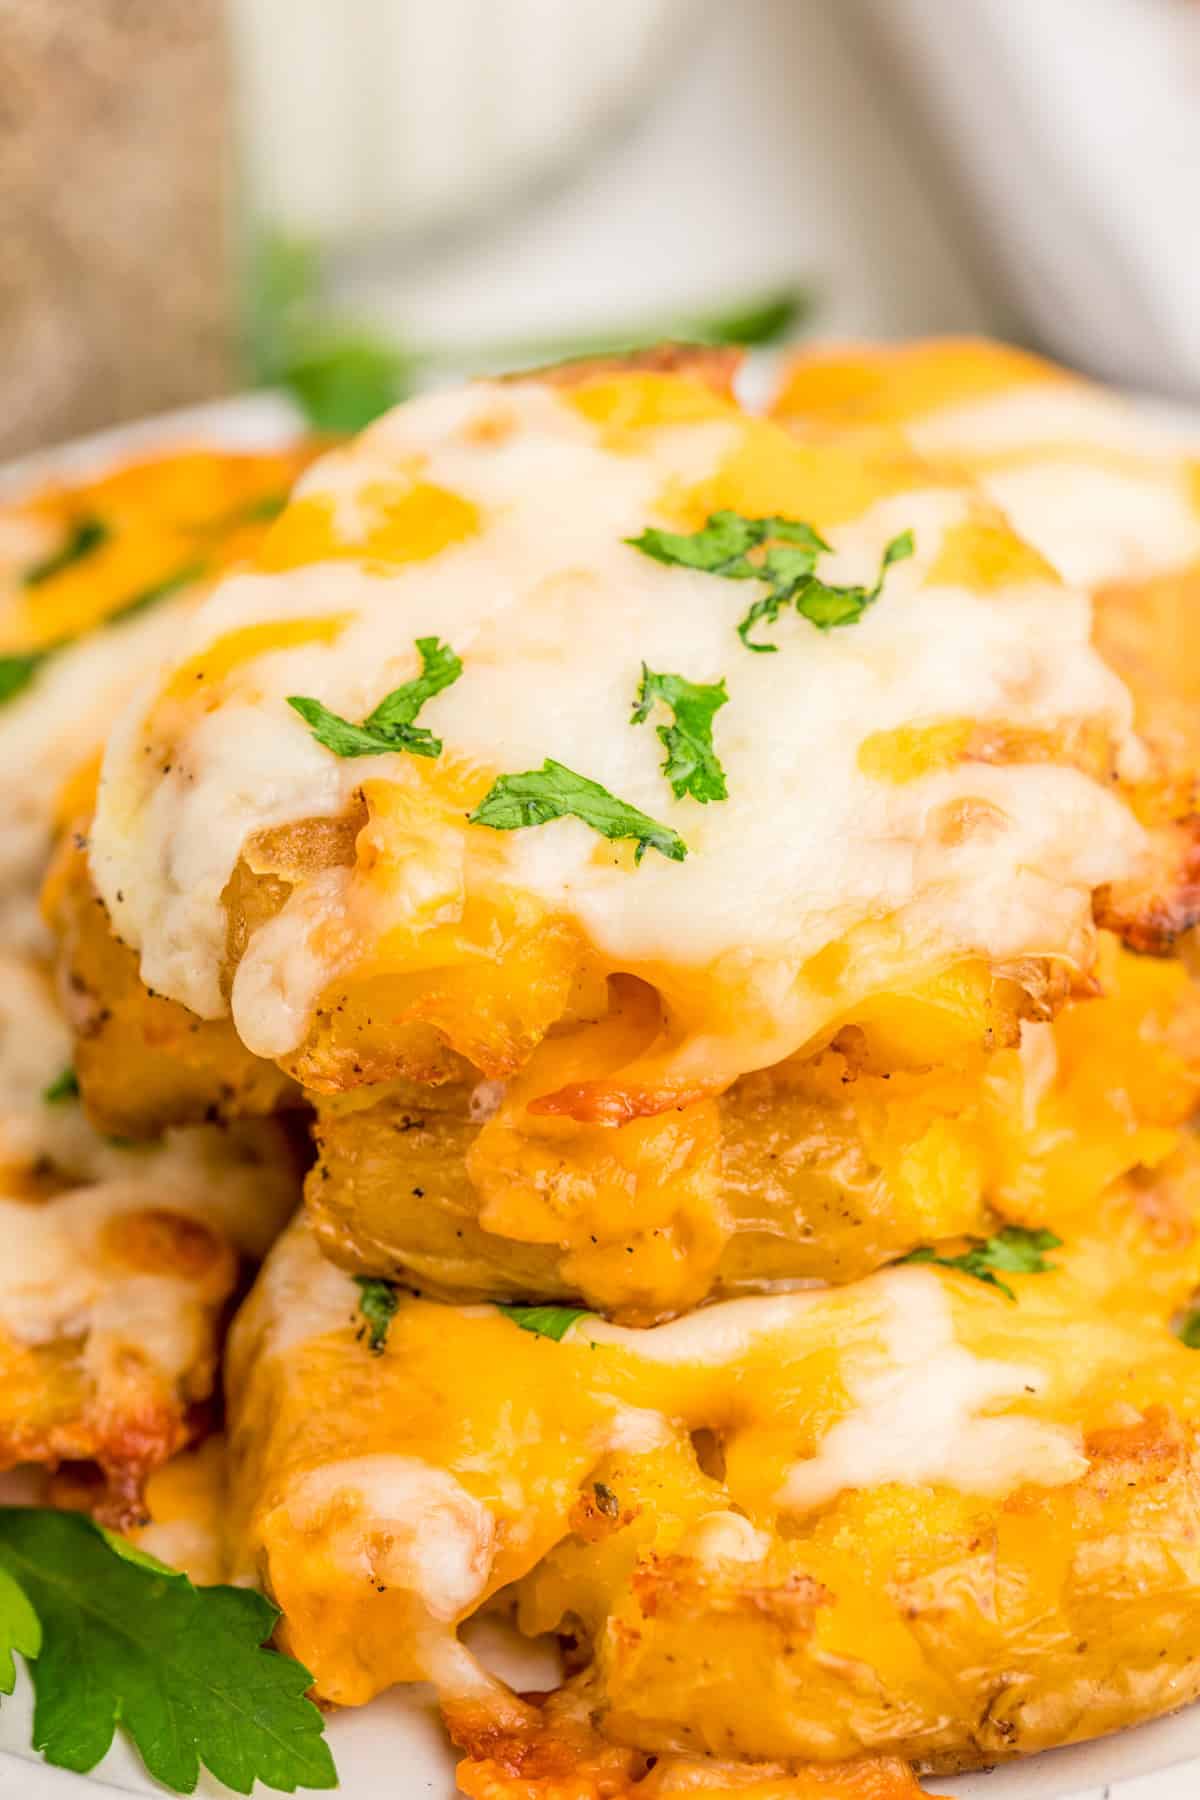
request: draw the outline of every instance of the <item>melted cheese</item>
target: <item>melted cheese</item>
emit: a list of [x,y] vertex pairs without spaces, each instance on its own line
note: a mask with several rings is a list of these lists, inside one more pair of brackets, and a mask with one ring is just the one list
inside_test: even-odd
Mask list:
[[[1163,1323],[1196,1276],[1196,1255],[1148,1224],[1135,1186],[1109,1195],[1049,1273],[1013,1277],[1017,1303],[965,1277],[927,1268],[897,1267],[840,1289],[785,1293],[712,1305],[675,1322],[637,1332],[584,1316],[557,1343],[521,1329],[490,1307],[458,1308],[402,1298],[380,1355],[365,1346],[351,1278],[335,1274],[317,1306],[305,1299],[316,1251],[302,1222],[283,1238],[234,1329],[228,1368],[238,1559],[263,1577],[285,1611],[285,1643],[313,1669],[319,1693],[352,1704],[396,1680],[434,1679],[456,1694],[472,1684],[454,1635],[458,1622],[516,1583],[522,1629],[537,1633],[579,1616],[598,1656],[593,1679],[614,1681],[613,1654],[657,1630],[686,1629],[667,1661],[695,1665],[703,1713],[703,1672],[744,1654],[776,1660],[781,1627],[828,1656],[879,1657],[903,1690],[919,1566],[926,1555],[976,1597],[973,1556],[988,1582],[998,1555],[1036,1618],[1065,1605],[1055,1583],[1079,1577],[1071,1546],[1111,1530],[1104,1460],[1145,1437],[1175,1443],[1163,1421],[1194,1407],[1194,1360]],[[692,1704],[693,1682],[674,1675],[664,1717]],[[751,1753],[771,1754],[769,1733]]]
[[[36,947],[45,941],[35,902],[56,826],[54,802],[76,767],[98,754],[109,725],[146,670],[164,665],[178,639],[180,620],[218,570],[250,554],[267,527],[262,502],[281,501],[306,454],[246,455],[195,451],[121,467],[77,489],[53,489],[0,513],[0,642],[5,652],[54,649],[29,686],[0,706],[0,924],[8,947]],[[22,580],[25,571],[60,548],[73,520],[96,518],[108,534],[94,552],[31,587]],[[115,621],[121,609],[188,569],[194,577],[143,611]]]
[[1002,1495],[1027,1482],[1050,1488],[1078,1479],[1088,1470],[1080,1432],[1013,1413],[989,1417],[989,1409],[1043,1392],[1045,1379],[1039,1367],[978,1358],[956,1341],[953,1319],[941,1283],[925,1271],[907,1269],[887,1276],[882,1347],[845,1376],[854,1410],[832,1427],[813,1455],[790,1470],[779,1497],[785,1510],[808,1511],[826,1504],[845,1489],[873,1487],[891,1482],[944,1484],[964,1492]]
[[[0,1196],[10,1196],[19,1207],[13,1230],[25,1218],[33,1237],[20,1233],[31,1249],[44,1229],[47,1247],[54,1242],[56,1200],[28,1207],[28,1188],[40,1181],[69,1200],[71,1188],[86,1194],[98,1183],[123,1207],[126,1196],[139,1192],[144,1207],[167,1206],[206,1223],[248,1257],[261,1258],[294,1204],[295,1180],[292,1158],[283,1132],[272,1123],[258,1122],[226,1130],[215,1126],[173,1130],[155,1143],[128,1145],[102,1136],[90,1126],[78,1101],[46,1102],[46,1091],[71,1063],[71,1036],[40,965],[28,957],[0,954]],[[46,1291],[50,1291],[54,1250],[46,1248]],[[86,1265],[88,1250],[82,1242],[69,1260]],[[67,1212],[62,1227],[68,1241],[73,1228]]]
[[0,1328],[18,1344],[34,1346],[60,1339],[84,1338],[86,1359],[102,1388],[131,1348],[173,1380],[201,1358],[207,1342],[208,1319],[193,1298],[211,1305],[229,1284],[220,1246],[212,1237],[197,1245],[196,1271],[153,1272],[112,1253],[109,1246],[121,1243],[120,1220],[145,1216],[151,1209],[151,1195],[137,1182],[101,1184],[67,1194],[41,1206],[0,1199],[0,1221],[6,1249],[4,1278],[0,1291]]
[[[898,785],[861,769],[858,748],[869,735],[965,715],[1032,732],[1098,728],[1128,773],[1138,768],[1127,694],[1088,647],[1088,606],[1028,560],[1006,580],[931,580],[945,538],[972,516],[966,496],[917,473],[808,452],[686,383],[639,378],[568,396],[535,383],[433,396],[388,416],[353,450],[309,471],[298,506],[322,505],[320,530],[361,528],[362,495],[389,484],[397,506],[422,483],[459,497],[479,526],[412,560],[383,559],[364,534],[357,561],[314,537],[311,561],[226,582],[181,634],[177,663],[190,665],[232,634],[278,626],[278,644],[231,669],[203,704],[176,696],[171,669],[145,683],[110,740],[93,848],[93,871],[121,935],[140,949],[145,980],[208,1018],[224,1011],[225,887],[248,841],[265,829],[344,812],[361,790],[373,811],[373,859],[299,883],[285,909],[255,938],[233,981],[233,1018],[251,1050],[282,1057],[300,1042],[323,990],[354,971],[423,968],[471,905],[513,898],[573,924],[607,967],[642,973],[665,995],[673,1024],[671,1074],[725,1078],[787,1055],[863,994],[977,953],[999,962],[1030,955],[1089,960],[1090,891],[1137,863],[1140,832],[1109,790],[1068,765],[952,763]],[[735,633],[752,585],[661,565],[625,542],[651,523],[688,528],[722,504],[813,519],[837,545],[821,570],[831,581],[870,581],[889,537],[911,528],[918,555],[889,571],[883,598],[854,627],[823,634],[793,615],[774,627],[777,655],[747,655]],[[641,864],[575,819],[501,835],[463,820],[499,773],[540,767],[551,756],[679,831],[691,852],[683,864],[649,853]],[[415,638],[440,636],[463,657],[464,675],[421,714],[447,747],[436,763],[398,755],[342,760],[320,747],[285,701],[307,693],[354,720],[417,671]],[[731,799],[702,808],[669,792],[656,733],[628,722],[643,664],[730,686],[715,732]],[[297,642],[295,620],[349,619],[330,642]],[[939,832],[938,819],[986,816],[987,832]],[[849,945],[834,983],[818,959],[833,944]]]
[[434,1620],[453,1620],[476,1606],[486,1589],[493,1559],[495,1528],[490,1512],[445,1471],[402,1456],[373,1456],[337,1462],[311,1471],[290,1490],[286,1501],[291,1525],[300,1532],[328,1532],[331,1555],[349,1578],[404,1587],[418,1596]]
[[1005,346],[937,340],[909,346],[813,354],[798,360],[776,405],[781,417],[863,433],[898,430],[920,454],[963,468],[1067,580],[1089,586],[1150,576],[1200,559],[1200,516],[1193,473],[1200,448],[1115,395]]

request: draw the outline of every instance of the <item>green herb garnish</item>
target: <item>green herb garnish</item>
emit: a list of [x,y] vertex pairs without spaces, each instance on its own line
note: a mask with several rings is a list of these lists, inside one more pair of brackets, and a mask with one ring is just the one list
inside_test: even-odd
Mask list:
[[38,670],[53,652],[51,648],[0,656],[0,705],[14,698],[29,686]]
[[12,1694],[15,1678],[14,1652],[28,1662],[35,1692],[33,1744],[54,1765],[85,1774],[108,1753],[118,1723],[129,1733],[152,1777],[178,1793],[194,1792],[201,1764],[236,1793],[249,1794],[255,1781],[280,1791],[337,1785],[320,1711],[306,1696],[312,1677],[295,1660],[264,1648],[279,1614],[264,1596],[250,1589],[219,1586],[196,1589],[189,1579],[102,1530],[80,1513],[0,1507],[0,1693]]
[[426,702],[458,680],[463,666],[456,652],[433,636],[415,640],[422,663],[422,675],[392,690],[359,726],[332,712],[313,697],[289,696],[288,703],[307,723],[318,742],[342,758],[401,751],[434,759],[442,752],[442,741],[426,729],[412,724]]
[[640,863],[647,849],[652,848],[671,860],[682,861],[687,855],[687,846],[676,832],[614,796],[602,786],[547,757],[540,770],[500,776],[468,821],[498,830],[511,830],[537,826],[569,816],[576,817],[610,840],[631,839],[636,840],[635,862]]
[[52,579],[71,566],[86,558],[109,540],[110,532],[103,519],[86,514],[74,521],[66,539],[60,548],[25,570],[22,580],[26,587],[36,586]]
[[45,1104],[54,1105],[77,1099],[80,1093],[79,1082],[74,1068],[68,1065],[45,1089],[42,1097]]
[[578,1319],[590,1316],[586,1309],[550,1304],[537,1305],[499,1304],[497,1310],[523,1330],[560,1342],[570,1328]]
[[120,623],[144,612],[188,586],[204,578],[208,571],[207,566],[198,560],[180,568],[134,595],[106,616],[99,624],[105,627]]
[[1185,1347],[1195,1350],[1200,1350],[1200,1304],[1187,1312],[1176,1325],[1175,1330],[1177,1336]]
[[919,1247],[898,1261],[902,1263],[932,1264],[961,1272],[998,1289],[1010,1300],[1016,1301],[1016,1293],[995,1273],[1036,1273],[1054,1272],[1058,1266],[1045,1260],[1045,1253],[1061,1247],[1063,1241],[1051,1231],[1009,1226],[985,1240],[975,1239],[967,1250],[954,1257],[941,1256],[930,1246]]
[[360,1290],[359,1311],[368,1329],[368,1349],[375,1354],[381,1354],[385,1347],[390,1326],[399,1305],[397,1289],[394,1284],[384,1279],[357,1276],[353,1277]]
[[627,542],[647,555],[667,565],[682,566],[734,580],[756,579],[768,583],[768,592],[753,603],[737,629],[745,648],[757,653],[774,653],[776,644],[751,641],[749,633],[760,620],[775,624],[782,609],[790,606],[820,630],[854,624],[880,595],[888,567],[913,555],[915,544],[910,530],[895,536],[885,547],[874,587],[830,585],[815,574],[818,557],[831,551],[831,546],[807,523],[774,516],[751,518],[723,509],[710,515],[703,529],[691,534],[675,534],[652,527]]
[[[208,574],[207,566],[200,562],[194,562],[184,566],[133,596],[97,622],[96,630],[120,624],[143,612]],[[0,656],[0,706],[14,698],[27,688],[40,668],[59,652],[78,642],[83,634],[61,638],[35,651]]]
[[486,345],[421,345],[386,335],[363,320],[342,314],[330,294],[332,284],[324,255],[314,239],[269,230],[254,249],[246,308],[249,326],[247,349],[252,381],[286,387],[318,431],[355,432],[413,392],[418,385],[447,371],[513,370],[558,361],[633,352],[667,340],[705,345],[762,345],[784,336],[804,321],[812,307],[811,295],[795,283],[714,308],[684,309],[654,317],[615,322],[587,333],[545,333],[533,338]]
[[631,723],[643,723],[657,701],[672,708],[673,723],[657,726],[657,733],[668,754],[662,768],[677,799],[689,795],[701,803],[728,798],[724,771],[713,747],[713,720],[716,712],[728,702],[724,679],[712,685],[695,684],[676,674],[653,672],[643,662],[641,683]]

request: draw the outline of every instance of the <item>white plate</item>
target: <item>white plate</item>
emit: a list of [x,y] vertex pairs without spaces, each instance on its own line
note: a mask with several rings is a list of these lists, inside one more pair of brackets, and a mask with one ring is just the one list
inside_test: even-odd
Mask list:
[[[1180,1714],[1101,1741],[1024,1760],[992,1772],[929,1782],[931,1791],[965,1800],[1196,1800],[1200,1790],[1200,1708],[1200,1703]],[[395,1693],[329,1720],[328,1735],[339,1773],[341,1800],[455,1800],[454,1761],[428,1693]],[[238,448],[274,446],[295,433],[296,419],[288,406],[271,395],[253,395],[104,434],[24,462],[0,474],[0,493],[64,466],[73,471],[134,449],[145,452],[160,444],[207,441]],[[162,1795],[164,1790],[147,1778],[134,1751],[121,1739],[92,1775],[78,1776],[46,1766],[30,1749],[33,1693],[23,1669],[13,1699],[0,1701],[0,1795],[7,1800],[99,1800],[110,1794]],[[517,1645],[498,1629],[485,1624],[469,1634],[473,1647],[519,1687],[533,1689],[553,1682],[553,1655],[539,1646]],[[203,1773],[195,1793],[213,1800],[229,1796],[229,1790]],[[1200,419],[1171,410],[1175,422],[1196,431]]]

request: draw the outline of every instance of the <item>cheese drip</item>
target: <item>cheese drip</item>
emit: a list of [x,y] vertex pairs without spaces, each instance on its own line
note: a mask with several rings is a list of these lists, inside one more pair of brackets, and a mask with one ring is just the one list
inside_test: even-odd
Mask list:
[[[938,574],[939,551],[973,513],[970,496],[915,468],[901,491],[867,464],[834,465],[685,383],[629,379],[626,410],[640,405],[637,430],[597,421],[584,401],[533,383],[432,396],[389,415],[354,448],[313,467],[285,519],[288,565],[226,582],[181,633],[176,663],[144,685],[109,742],[93,848],[93,871],[120,935],[140,950],[145,981],[208,1018],[224,1012],[225,885],[255,834],[306,818],[340,816],[365,792],[373,821],[371,862],[313,875],[251,942],[233,981],[232,1016],[252,1051],[284,1057],[304,1038],[323,991],[359,970],[423,967],[423,943],[476,909],[516,904],[575,927],[606,968],[641,974],[663,994],[670,1017],[669,1078],[727,1078],[791,1054],[865,993],[919,979],[966,957],[1090,959],[1090,893],[1136,865],[1142,834],[1109,787],[1063,760],[951,761],[899,784],[859,765],[864,740],[963,717],[1020,734],[1099,734],[1124,772],[1137,772],[1128,693],[1090,648],[1088,603],[1018,556],[1011,577]],[[885,543],[911,529],[918,553],[889,571],[882,598],[852,627],[824,633],[789,613],[770,630],[777,654],[748,654],[735,630],[758,586],[658,563],[626,542],[651,524],[693,528],[720,505],[811,520],[837,547],[821,566],[829,582],[872,582]],[[465,820],[498,774],[539,767],[550,756],[680,833],[690,852],[682,864],[610,843],[575,818],[502,834]],[[352,721],[417,672],[416,638],[448,641],[465,670],[421,715],[446,747],[436,762],[395,754],[342,760],[316,742],[286,699],[309,694]],[[671,794],[656,732],[629,723],[643,664],[729,687],[714,733],[730,799],[704,807]],[[410,517],[416,493],[438,495],[433,518],[402,558],[379,518]],[[700,416],[679,423],[681,391]],[[296,548],[311,527],[312,562]],[[255,645],[230,664],[230,645]],[[192,697],[177,671],[195,671]]]

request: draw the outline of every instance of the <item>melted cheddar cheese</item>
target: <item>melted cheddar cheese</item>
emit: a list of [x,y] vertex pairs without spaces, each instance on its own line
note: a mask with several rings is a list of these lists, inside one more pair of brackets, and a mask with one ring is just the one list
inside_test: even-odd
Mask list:
[[839,439],[900,440],[939,465],[949,465],[969,476],[1011,519],[1015,528],[1070,580],[1087,585],[1145,578],[1200,561],[1200,442],[1185,443],[1123,399],[1026,352],[985,341],[945,339],[898,346],[835,347],[803,353],[789,368],[774,407],[777,416],[809,430],[836,432]]
[[322,1260],[303,1222],[279,1243],[235,1328],[229,1362],[232,1528],[239,1566],[265,1584],[283,1609],[282,1642],[306,1663],[326,1700],[355,1705],[397,1681],[433,1680],[451,1716],[502,1729],[516,1703],[459,1641],[458,1625],[505,1592],[524,1631],[571,1634],[578,1672],[564,1690],[608,1743],[659,1754],[832,1762],[868,1752],[962,1767],[1110,1729],[1200,1692],[1196,1357],[1171,1334],[1171,1317],[1197,1284],[1200,1166],[1188,1148],[1154,1181],[1116,1184],[1045,1273],[1012,1276],[1016,1302],[960,1273],[902,1266],[845,1287],[722,1302],[660,1327],[635,1332],[584,1314],[556,1342],[487,1307],[458,1309],[402,1298],[381,1351],[369,1349],[353,1283]]
[[[187,622],[172,663],[145,682],[109,741],[91,855],[97,887],[149,985],[209,1020],[230,1009],[242,1041],[323,1092],[397,1077],[443,1079],[461,1056],[492,1078],[515,1074],[550,1028],[602,1015],[607,976],[633,974],[660,996],[660,1021],[629,1062],[562,1103],[574,1116],[621,1122],[699,1098],[826,1037],[887,990],[916,990],[961,966],[1088,969],[1093,891],[1140,866],[1143,836],[1112,785],[1142,771],[1127,694],[1089,646],[1089,609],[962,489],[907,457],[805,446],[686,376],[608,371],[575,384],[481,384],[405,406],[311,471],[263,546],[258,572],[229,579]],[[755,586],[653,561],[628,543],[649,525],[688,532],[720,508],[810,521],[836,546],[820,570],[828,581],[871,582],[886,541],[911,529],[917,553],[888,570],[883,595],[852,628],[823,633],[793,614],[772,628],[778,654],[748,654],[735,633]],[[499,775],[537,767],[550,756],[677,831],[689,849],[682,863],[607,841],[576,819],[502,833],[466,819]],[[421,713],[445,746],[436,759],[394,753],[346,760],[320,745],[286,701],[307,695],[354,721],[417,672],[416,639],[440,637],[463,658],[463,674]],[[714,730],[731,797],[704,807],[671,795],[655,731],[629,724],[643,663],[729,688]],[[940,754],[913,764],[912,733],[942,731]]]
[[109,723],[144,672],[169,658],[184,614],[222,573],[251,557],[313,449],[305,447],[278,453],[180,451],[122,465],[76,484],[55,484],[0,507],[0,658],[39,657],[28,684],[0,699],[0,913],[8,939],[36,943],[40,937],[32,900],[55,826],[56,794],[77,767],[99,752]]
[[1084,1219],[1106,1185],[1133,1168],[1154,1169],[1178,1149],[1200,1096],[1200,994],[1180,962],[1133,956],[1106,934],[1101,940],[1096,995],[1063,1008],[1054,1021],[1023,1023],[1019,1045],[996,1051],[955,1051],[946,1034],[932,1032],[909,1067],[872,1064],[867,1036],[857,1028],[816,1059],[798,1059],[735,1082],[723,1095],[614,1129],[530,1110],[572,1053],[570,1034],[549,1039],[508,1085],[461,1079],[432,1087],[394,1082],[381,1092],[317,1098],[318,1161],[306,1180],[310,1214],[325,1254],[361,1274],[387,1272],[442,1297],[575,1298],[638,1323],[652,1322],[716,1293],[744,1291],[791,1277],[845,1282],[922,1244],[966,1233],[987,1234],[997,1220],[1033,1227]]
[[77,1101],[46,1096],[71,1059],[70,1037],[42,970],[30,960],[10,955],[0,960],[0,1208],[5,1250],[0,1280],[0,1469],[20,1463],[87,1463],[99,1472],[87,1502],[111,1523],[141,1517],[141,1490],[148,1474],[194,1437],[204,1421],[199,1409],[212,1398],[223,1313],[238,1284],[240,1260],[261,1257],[287,1216],[295,1195],[295,1170],[286,1137],[271,1124],[243,1126],[231,1135],[209,1128],[174,1134],[155,1146],[133,1148],[101,1138],[87,1125]]

